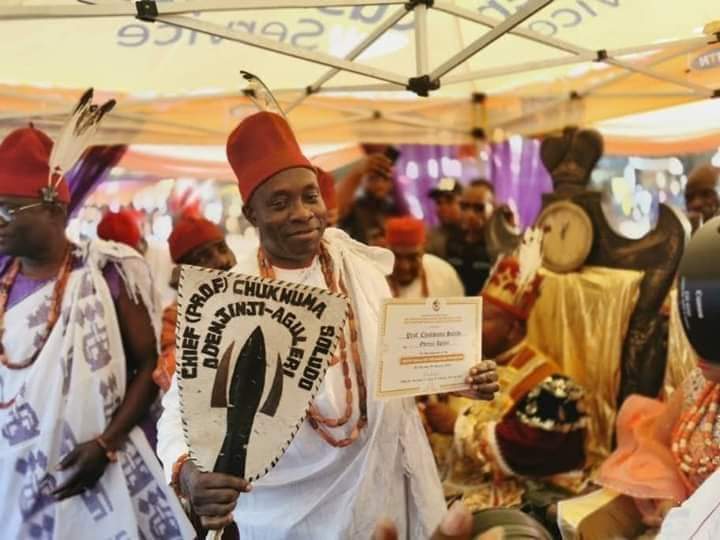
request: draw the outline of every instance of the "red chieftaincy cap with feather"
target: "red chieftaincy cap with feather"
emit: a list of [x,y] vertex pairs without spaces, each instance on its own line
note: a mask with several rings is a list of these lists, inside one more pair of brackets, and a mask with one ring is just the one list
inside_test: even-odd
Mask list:
[[[14,130],[0,144],[0,195],[27,198],[43,198],[43,190],[48,187],[50,180],[49,160],[53,146],[53,141],[43,132],[31,126]],[[58,201],[67,204],[71,200],[68,186],[63,178],[55,186]]]
[[287,121],[278,114],[266,111],[262,111],[245,118],[229,136],[226,147],[227,157],[237,179],[240,193],[245,203],[249,201],[255,189],[271,177],[285,170],[293,168],[306,168],[314,171],[316,170],[303,154]]

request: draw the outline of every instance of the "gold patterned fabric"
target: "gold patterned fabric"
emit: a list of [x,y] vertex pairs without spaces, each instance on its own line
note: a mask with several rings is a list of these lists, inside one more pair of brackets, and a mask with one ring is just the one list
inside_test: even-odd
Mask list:
[[578,273],[558,274],[545,270],[540,271],[544,278],[541,292],[528,321],[527,342],[558,363],[563,372],[588,390],[586,403],[589,420],[588,454],[591,460],[596,461],[608,455],[612,444],[616,412],[616,398],[619,384],[622,347],[629,321],[637,301],[640,283],[644,274],[640,272],[587,266]]
[[501,506],[512,506],[520,503],[525,487],[521,480],[504,475],[493,461],[492,454],[487,448],[488,440],[487,431],[503,418],[513,408],[517,402],[549,376],[559,370],[557,365],[523,341],[497,359],[500,390],[492,402],[477,401],[454,397],[450,398],[450,404],[459,414],[456,422],[453,445],[449,452],[444,484],[447,497],[462,495],[466,505],[472,510]]

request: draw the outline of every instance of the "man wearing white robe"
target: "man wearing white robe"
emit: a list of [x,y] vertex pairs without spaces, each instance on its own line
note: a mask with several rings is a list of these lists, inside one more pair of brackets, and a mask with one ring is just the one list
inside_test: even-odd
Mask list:
[[174,540],[189,538],[193,530],[174,494],[165,483],[155,455],[138,425],[158,393],[151,376],[158,350],[151,316],[156,308],[150,275],[139,254],[123,245],[99,241],[74,245],[65,236],[70,190],[62,177],[49,184],[52,141],[43,133],[29,126],[12,132],[0,144],[0,254],[5,256],[0,263],[0,342],[0,524],[1,539],[117,539],[148,538]]
[[[263,112],[244,119],[228,140],[228,157],[238,179],[246,217],[259,231],[260,247],[267,256],[276,279],[327,288],[319,254],[321,242],[330,256],[336,272],[345,282],[358,325],[358,347],[367,388],[367,425],[361,429],[358,438],[346,447],[337,447],[325,441],[306,420],[274,469],[250,487],[242,481],[220,474],[199,472],[191,461],[172,471],[179,457],[188,452],[183,436],[176,381],[163,401],[165,411],[159,425],[158,451],[169,479],[175,479],[206,527],[218,529],[235,520],[242,540],[370,538],[378,520],[386,516],[397,525],[400,538],[428,539],[446,511],[435,465],[413,400],[376,401],[374,391],[379,307],[382,299],[391,295],[384,277],[392,271],[393,259],[390,252],[360,244],[339,230],[325,228],[326,216],[314,169],[302,154],[287,123],[279,115]],[[330,367],[314,405],[327,417],[341,417],[345,408],[346,388],[341,368]],[[477,366],[468,377],[471,391],[477,397],[490,400],[497,389],[495,372]],[[251,250],[239,259],[236,272],[261,276],[258,251]],[[358,391],[353,391],[353,413],[346,426],[329,430],[338,439],[348,437],[359,416]],[[355,373],[351,373],[352,387],[359,387]]]

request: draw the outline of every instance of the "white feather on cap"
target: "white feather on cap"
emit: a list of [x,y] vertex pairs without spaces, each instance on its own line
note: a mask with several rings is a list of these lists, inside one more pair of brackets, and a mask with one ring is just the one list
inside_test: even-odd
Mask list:
[[43,197],[49,202],[53,202],[57,195],[56,188],[67,173],[75,164],[89,146],[98,128],[100,122],[104,115],[110,111],[115,105],[115,100],[110,100],[100,106],[92,103],[93,91],[91,87],[83,94],[71,115],[62,127],[59,135],[53,146],[49,159],[49,170],[48,187],[43,190]]

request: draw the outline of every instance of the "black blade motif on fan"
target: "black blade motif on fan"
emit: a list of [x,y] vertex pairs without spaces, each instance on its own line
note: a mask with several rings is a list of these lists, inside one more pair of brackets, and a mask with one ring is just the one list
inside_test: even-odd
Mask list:
[[265,340],[261,327],[258,326],[251,334],[241,349],[229,384],[226,435],[213,471],[244,477],[247,454],[247,448],[251,435],[255,414],[259,407],[264,388],[266,365],[266,353]]

